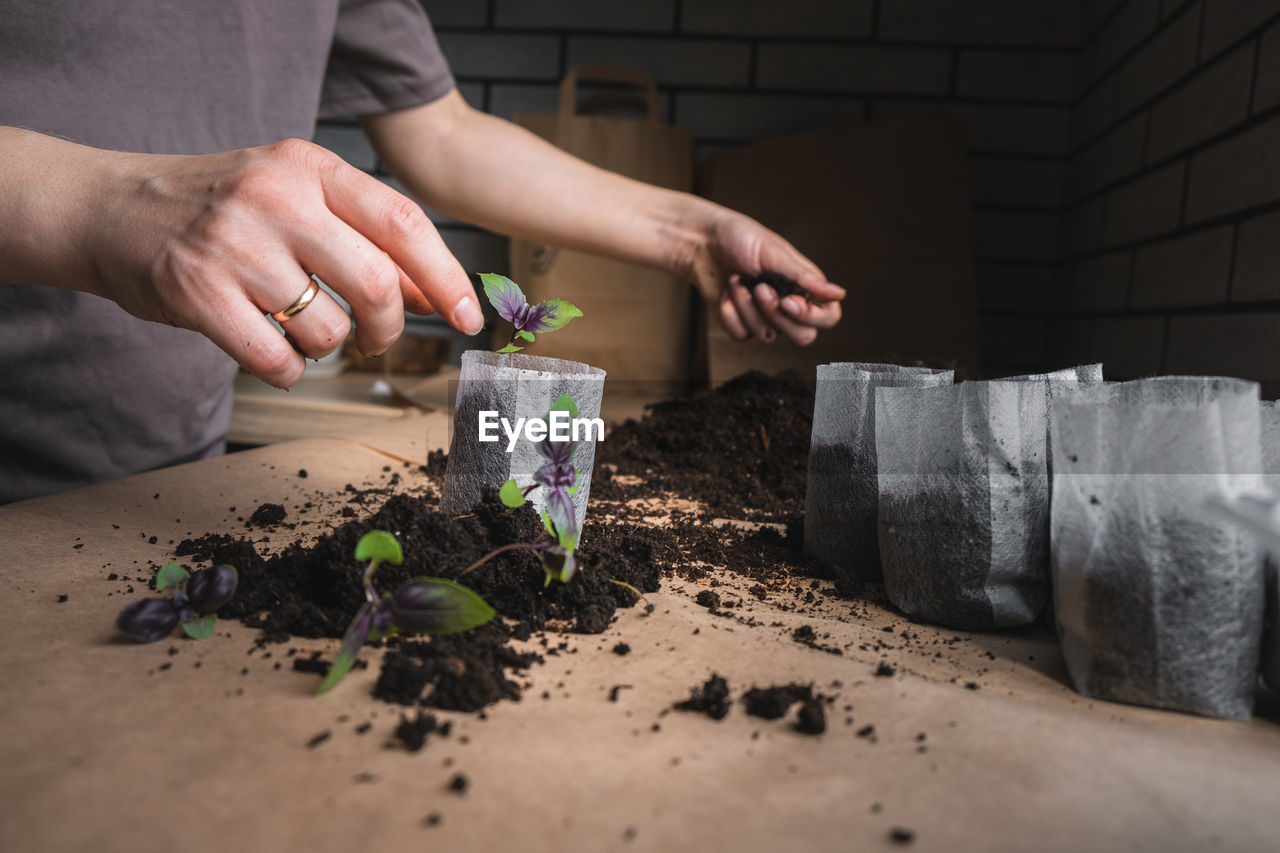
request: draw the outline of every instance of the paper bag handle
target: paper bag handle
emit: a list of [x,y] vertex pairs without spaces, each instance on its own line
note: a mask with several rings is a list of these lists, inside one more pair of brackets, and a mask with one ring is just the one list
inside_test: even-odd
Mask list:
[[655,122],[659,120],[659,94],[653,79],[646,73],[636,70],[613,66],[586,66],[572,69],[561,83],[559,95],[559,111],[562,116],[573,116],[577,111],[577,85],[580,80],[590,80],[626,83],[645,90],[644,101],[647,107],[647,119]]

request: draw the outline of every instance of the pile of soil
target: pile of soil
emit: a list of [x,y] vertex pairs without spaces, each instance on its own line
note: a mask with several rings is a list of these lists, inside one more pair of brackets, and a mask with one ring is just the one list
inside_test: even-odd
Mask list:
[[[771,377],[754,370],[728,382],[718,388],[651,405],[642,421],[629,420],[615,428],[597,450],[591,497],[621,501],[662,490],[695,500],[720,517],[786,522],[803,511],[816,380],[794,370]],[[642,477],[643,486],[625,486],[614,477],[618,474]]]
[[510,647],[510,640],[528,640],[532,632],[552,627],[587,634],[604,632],[619,607],[631,607],[639,601],[635,591],[656,592],[661,571],[653,559],[657,547],[645,535],[625,524],[598,529],[578,552],[580,571],[571,583],[544,586],[545,574],[533,553],[522,550],[505,552],[461,578],[462,571],[495,548],[514,542],[536,542],[543,533],[542,523],[528,505],[512,512],[490,493],[471,513],[455,517],[440,512],[432,496],[395,495],[369,516],[346,522],[309,545],[292,544],[275,556],[263,556],[249,539],[214,533],[180,542],[177,556],[237,566],[240,579],[235,598],[219,612],[263,631],[261,643],[288,641],[291,637],[340,638],[364,599],[360,566],[352,556],[359,539],[372,529],[390,530],[401,543],[405,561],[400,565],[381,564],[373,581],[380,591],[389,591],[407,580],[425,575],[459,580],[485,598],[502,618],[463,634],[426,641],[396,636],[383,641],[392,650],[384,656],[375,696],[390,702],[472,712],[500,700],[519,698],[519,687],[505,672],[526,668],[542,658]]

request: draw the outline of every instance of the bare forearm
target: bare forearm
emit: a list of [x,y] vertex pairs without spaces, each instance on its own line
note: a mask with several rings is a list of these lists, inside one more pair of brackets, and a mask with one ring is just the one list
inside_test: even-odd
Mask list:
[[[821,270],[781,237],[750,218],[703,199],[638,182],[584,163],[512,124],[468,108],[457,92],[424,106],[367,118],[364,126],[383,161],[412,194],[436,210],[504,233],[562,247],[587,251],[664,269],[692,281],[707,300],[719,300],[719,315],[732,336],[774,340],[776,329],[802,345],[839,320],[843,289],[827,281]],[[794,280],[810,298],[792,294],[783,298],[765,283],[748,288],[749,279],[767,271]]]
[[392,173],[425,204],[443,213],[503,233],[561,247],[593,252],[690,275],[694,256],[707,238],[707,224],[722,209],[704,199],[638,182],[588,164],[569,155],[518,126],[468,108],[456,93],[425,107],[366,119],[366,129]]
[[0,127],[0,281],[74,288],[89,291],[95,290],[92,273],[83,245],[85,220],[98,175],[115,155],[33,132],[11,127]]

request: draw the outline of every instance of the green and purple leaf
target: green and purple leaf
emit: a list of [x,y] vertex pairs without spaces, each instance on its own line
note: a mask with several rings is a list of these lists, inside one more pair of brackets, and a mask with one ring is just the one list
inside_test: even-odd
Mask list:
[[161,568],[155,576],[156,590],[160,592],[180,586],[188,580],[189,574],[187,570],[180,565],[171,563]]
[[182,622],[182,629],[187,636],[193,639],[203,639],[213,635],[217,622],[217,614],[210,613],[195,619],[186,620]]
[[170,599],[162,598],[148,598],[128,604],[118,614],[115,626],[117,631],[139,642],[155,642],[168,636],[179,621],[179,612]]
[[422,633],[437,635],[458,633],[485,624],[493,618],[495,611],[481,596],[463,585],[441,578],[421,577],[400,586],[391,597],[395,626],[405,633]]
[[576,513],[571,500],[563,488],[557,488],[550,491],[547,497],[546,515],[552,526],[552,533],[556,538],[558,546],[571,550],[575,549],[578,539],[578,532],[576,524]]
[[232,566],[222,564],[194,572],[187,583],[186,592],[191,607],[200,614],[211,614],[215,612],[232,598],[238,584],[238,574]]
[[525,327],[530,331],[539,332],[554,331],[562,328],[573,319],[583,316],[583,312],[573,304],[563,300],[547,300],[536,305],[534,310],[546,308],[545,312],[539,319],[540,328]]
[[514,323],[522,310],[528,307],[526,297],[517,284],[506,276],[491,273],[480,275],[485,293],[490,302],[503,319]]
[[357,613],[347,631],[338,654],[324,679],[316,691],[317,695],[324,693],[337,684],[353,666],[362,647],[370,635],[377,607],[377,602],[366,602]]

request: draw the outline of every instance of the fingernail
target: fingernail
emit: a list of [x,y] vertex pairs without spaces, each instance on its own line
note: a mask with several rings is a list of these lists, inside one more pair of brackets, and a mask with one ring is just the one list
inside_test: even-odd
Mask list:
[[847,291],[842,287],[835,285],[831,285],[836,288],[838,293],[837,299],[844,299],[847,295]]
[[484,318],[478,302],[473,298],[465,298],[456,306],[453,318],[454,326],[469,335],[476,335],[484,328]]
[[803,306],[801,300],[797,297],[790,295],[783,299],[782,303],[782,307],[788,314],[795,315],[801,314],[803,310]]
[[772,307],[775,303],[777,298],[775,293],[771,287],[763,284],[758,284],[755,289],[755,295],[760,304],[765,307]]

